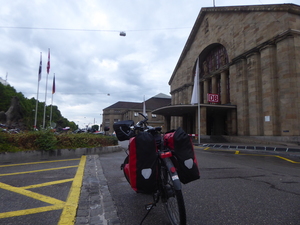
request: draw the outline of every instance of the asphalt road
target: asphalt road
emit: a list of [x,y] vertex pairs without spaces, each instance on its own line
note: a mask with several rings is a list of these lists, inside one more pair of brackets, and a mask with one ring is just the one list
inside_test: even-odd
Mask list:
[[[201,179],[183,186],[183,193],[186,205],[187,217],[187,223],[191,225],[208,225],[259,224],[281,224],[287,225],[300,224],[300,163],[296,163],[297,159],[288,162],[285,158],[272,155],[267,156],[251,154],[237,154],[233,151],[229,152],[217,151],[209,148],[207,152],[202,148],[198,148],[196,152],[201,174]],[[115,202],[119,218],[122,225],[126,225],[139,224],[146,213],[143,205],[152,202],[152,197],[147,195],[137,194],[132,190],[123,176],[120,166],[126,155],[124,152],[117,152],[101,155],[100,159],[104,174],[107,180],[111,195]],[[166,216],[160,203],[149,215],[143,224],[146,225],[161,225],[169,224]]]

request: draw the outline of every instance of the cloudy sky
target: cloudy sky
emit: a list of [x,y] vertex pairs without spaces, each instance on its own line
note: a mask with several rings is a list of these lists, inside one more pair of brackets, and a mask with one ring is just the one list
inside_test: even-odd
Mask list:
[[[45,102],[48,48],[52,54],[50,58],[51,64],[48,82],[46,104],[51,105],[53,73],[56,78],[56,92],[53,97],[53,104],[57,105],[63,116],[82,127],[95,122],[98,124],[102,122],[102,110],[118,101],[142,102],[144,97],[147,99],[159,93],[169,94],[170,88],[168,84],[169,80],[196,19],[202,7],[245,5],[256,5],[282,3],[289,3],[300,4],[300,0],[294,0],[287,2],[275,0],[172,0],[41,0],[0,0],[0,77],[5,80],[19,92],[23,93],[28,98],[37,97],[38,75],[38,70],[41,52],[43,65],[42,78],[40,82],[39,101]],[[119,36],[122,31],[126,32],[126,36]]]

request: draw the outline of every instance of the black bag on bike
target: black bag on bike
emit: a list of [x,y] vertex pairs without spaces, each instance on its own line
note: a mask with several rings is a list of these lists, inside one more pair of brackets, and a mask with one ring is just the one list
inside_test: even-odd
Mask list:
[[157,186],[157,151],[156,147],[155,140],[152,134],[145,132],[139,132],[137,136],[130,139],[129,150],[129,178],[131,187],[138,193],[152,193],[156,190]]
[[119,141],[129,140],[133,135],[133,133],[130,128],[130,127],[134,125],[134,121],[130,120],[126,120],[124,121],[119,121],[113,124],[113,128]]
[[171,133],[167,135],[167,143],[165,138],[165,142],[166,144],[171,150],[173,147],[175,158],[174,163],[177,168],[178,175],[182,183],[185,184],[198,179],[200,178],[200,173],[198,168],[198,164],[194,151],[194,149],[191,138],[189,136],[183,129],[179,127],[176,131]]

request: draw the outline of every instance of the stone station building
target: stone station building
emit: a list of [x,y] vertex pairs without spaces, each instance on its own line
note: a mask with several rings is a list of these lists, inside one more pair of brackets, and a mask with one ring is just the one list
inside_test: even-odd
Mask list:
[[189,133],[197,133],[198,127],[198,121],[197,105],[190,105],[197,62],[199,59],[199,87],[201,135],[251,136],[270,139],[278,141],[299,142],[300,132],[300,6],[292,4],[277,4],[275,5],[263,5],[202,8],[198,16],[182,52],[169,82],[172,99],[171,105],[156,109],[152,113],[164,115],[167,129],[171,129],[181,126]]

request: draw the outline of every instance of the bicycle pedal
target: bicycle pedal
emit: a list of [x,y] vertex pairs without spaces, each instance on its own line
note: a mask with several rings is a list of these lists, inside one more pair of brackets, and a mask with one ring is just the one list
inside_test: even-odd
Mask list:
[[145,205],[145,208],[148,212],[150,210],[155,206],[157,205],[154,203],[150,203]]

